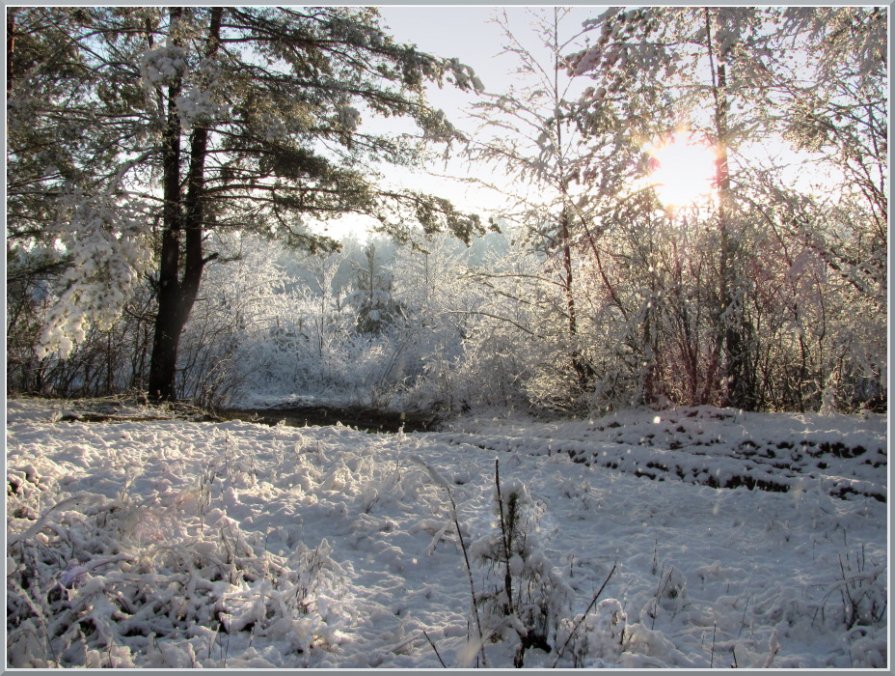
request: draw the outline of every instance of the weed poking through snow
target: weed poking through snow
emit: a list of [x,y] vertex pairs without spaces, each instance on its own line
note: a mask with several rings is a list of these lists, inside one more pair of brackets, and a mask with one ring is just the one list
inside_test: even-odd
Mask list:
[[[867,560],[864,546],[852,557],[851,553],[846,553],[845,559],[839,554],[839,579],[827,593],[815,614],[813,622],[816,622],[819,612],[822,623],[827,621],[827,606],[832,604],[842,610],[839,618],[848,631],[857,626],[874,626],[884,621],[887,608],[886,567]],[[841,604],[837,606],[831,599],[838,598]]]
[[514,657],[514,667],[524,667],[525,653],[531,649],[538,649],[548,653],[554,648],[556,631],[560,620],[568,614],[573,592],[546,555],[537,536],[539,510],[522,482],[512,482],[503,487],[500,480],[499,461],[495,461],[495,510],[498,521],[498,530],[473,544],[471,548],[474,558],[498,576],[479,597],[478,602],[482,608],[486,630],[492,641],[506,640],[514,636],[518,642]]

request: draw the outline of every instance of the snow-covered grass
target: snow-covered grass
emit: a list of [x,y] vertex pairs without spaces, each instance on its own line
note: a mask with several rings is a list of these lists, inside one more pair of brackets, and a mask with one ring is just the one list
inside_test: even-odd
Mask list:
[[[312,428],[146,419],[145,410],[107,422],[72,422],[71,405],[24,399],[7,403],[7,666],[422,668],[513,665],[521,629],[541,621],[550,653],[534,645],[524,652],[524,667],[726,668],[731,667],[887,667],[887,443],[885,418],[743,414],[711,408],[627,412],[590,421],[560,423],[468,418],[439,433],[374,435],[339,426]],[[518,497],[515,545],[503,550],[508,516],[495,506],[497,459],[505,509]],[[506,617],[506,573],[510,573],[516,616]],[[478,645],[477,619],[487,640]]]

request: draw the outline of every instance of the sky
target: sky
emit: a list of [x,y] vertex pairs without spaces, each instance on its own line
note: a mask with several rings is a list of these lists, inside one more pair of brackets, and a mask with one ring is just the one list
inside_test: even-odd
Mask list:
[[[488,92],[501,93],[519,76],[513,73],[517,57],[502,52],[505,40],[502,30],[494,21],[498,12],[506,12],[514,35],[536,54],[543,48],[531,27],[533,12],[549,12],[551,7],[498,6],[393,6],[378,6],[383,25],[397,41],[414,44],[422,51],[443,57],[456,57],[463,63],[472,67]],[[411,188],[448,198],[463,211],[478,213],[484,221],[507,202],[500,194],[464,179],[481,179],[509,186],[511,179],[494,167],[474,165],[455,155],[448,163],[440,162],[432,167],[433,175],[392,167],[386,171],[393,188]],[[451,123],[470,135],[476,131],[478,123],[469,116],[468,110],[477,100],[477,95],[460,92],[448,85],[440,89],[433,85],[428,91],[430,105],[444,111]],[[816,175],[815,170],[805,172],[801,164],[804,156],[796,156],[785,146],[765,140],[750,151],[750,156],[760,163],[775,163],[784,160],[793,165],[793,179],[810,191],[837,178]],[[339,237],[350,234],[365,238],[365,222],[357,216],[349,216],[327,226],[327,233]],[[597,16],[605,6],[575,6],[562,24],[568,31],[577,30],[584,20]],[[549,60],[549,53],[544,50],[544,58]]]
[[[515,66],[514,56],[502,54],[504,42],[502,29],[494,21],[497,11],[506,11],[514,34],[532,50],[538,50],[541,46],[531,29],[532,11],[551,9],[511,6],[379,6],[382,24],[397,41],[413,44],[420,50],[437,56],[456,58],[473,69],[488,92],[502,92],[515,76],[512,72]],[[448,198],[460,209],[480,214],[483,221],[504,203],[501,196],[485,188],[460,180],[451,180],[445,175],[490,180],[509,181],[493,168],[472,165],[456,156],[446,164],[440,162],[432,168],[435,175],[427,176],[417,171],[403,171],[397,168],[389,168],[389,177],[401,187],[410,187]],[[443,110],[451,123],[467,133],[474,132],[478,123],[470,118],[468,110],[477,100],[477,95],[461,92],[446,84],[442,89],[431,85],[428,90],[429,102],[433,107]],[[355,215],[327,225],[327,233],[339,237],[349,234],[363,236],[363,222]],[[565,22],[569,30],[576,29],[582,21],[602,11],[601,7],[575,8]]]

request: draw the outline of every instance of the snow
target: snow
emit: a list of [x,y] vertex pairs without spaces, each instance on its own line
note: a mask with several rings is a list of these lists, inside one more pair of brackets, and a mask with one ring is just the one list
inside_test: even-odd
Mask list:
[[70,195],[66,197],[72,211],[69,221],[59,225],[58,245],[70,255],[70,265],[61,277],[59,297],[48,311],[38,346],[38,354],[44,357],[54,353],[63,358],[69,357],[77,344],[83,342],[91,325],[106,329],[114,323],[131,292],[152,267],[151,249],[146,236],[141,201],[133,200],[124,205],[109,195]]
[[[11,667],[409,668],[512,667],[520,631],[544,618],[550,654],[535,646],[524,652],[524,667],[665,668],[839,668],[887,666],[887,438],[885,417],[874,416],[751,414],[712,408],[622,412],[586,421],[537,421],[496,416],[460,419],[439,433],[369,434],[340,425],[304,428],[152,418],[152,409],[135,407],[109,422],[70,421],[75,404],[16,398],[7,408],[7,664]],[[516,617],[499,616],[505,602],[503,545],[496,502],[495,461],[499,462],[502,501],[518,497],[518,536],[508,560],[515,592]],[[478,642],[465,554],[469,559],[485,643]]]
[[141,76],[145,84],[150,87],[162,86],[172,83],[186,74],[188,67],[186,51],[180,47],[170,45],[149,50],[143,55],[140,65]]

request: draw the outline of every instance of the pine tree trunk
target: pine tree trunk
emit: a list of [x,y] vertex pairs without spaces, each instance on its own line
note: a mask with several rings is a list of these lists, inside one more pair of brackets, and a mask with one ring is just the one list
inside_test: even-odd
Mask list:
[[7,11],[7,80],[6,85],[7,97],[11,94],[13,82],[13,70],[12,63],[15,47],[15,22],[16,8],[9,8]]
[[[158,305],[149,376],[149,397],[157,402],[176,399],[176,367],[180,338],[195,301],[206,261],[203,257],[202,240],[205,224],[204,199],[204,174],[209,134],[207,125],[197,125],[191,137],[189,170],[187,176],[187,193],[184,200],[181,189],[180,154],[180,121],[175,102],[180,92],[180,81],[171,84],[168,93],[168,118],[164,138],[164,200],[162,245],[159,274]],[[221,6],[212,9],[206,55],[211,56],[218,47],[222,12]],[[172,28],[182,13],[181,8],[171,8]],[[181,233],[185,233],[185,255],[181,257]]]

